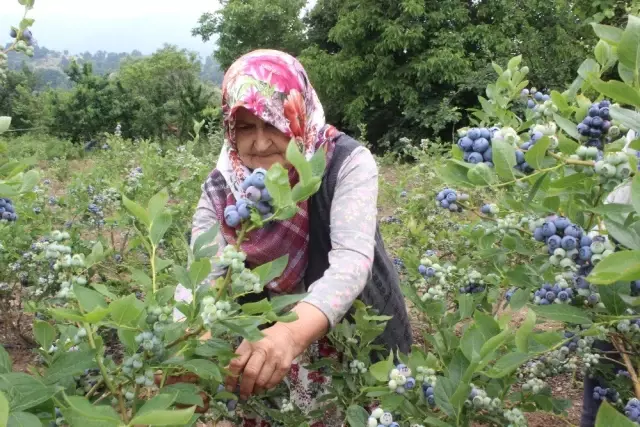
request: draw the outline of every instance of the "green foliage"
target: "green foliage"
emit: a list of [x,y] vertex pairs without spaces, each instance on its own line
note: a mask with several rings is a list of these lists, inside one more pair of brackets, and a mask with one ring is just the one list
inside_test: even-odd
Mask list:
[[203,14],[198,21],[198,25],[193,31],[193,35],[201,37],[206,42],[213,37],[217,38],[217,49],[213,55],[224,71],[241,55],[258,48],[278,49],[297,56],[305,46],[304,35],[304,27],[299,17],[306,2],[302,0],[279,0],[266,3],[259,0],[219,0],[221,8],[216,12]]

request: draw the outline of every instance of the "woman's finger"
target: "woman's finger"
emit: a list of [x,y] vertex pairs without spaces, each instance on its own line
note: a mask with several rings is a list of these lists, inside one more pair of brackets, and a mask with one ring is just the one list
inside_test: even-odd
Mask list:
[[278,363],[270,378],[265,387],[268,390],[272,389],[279,385],[289,372],[291,367],[291,363],[292,362],[288,361],[284,363]]
[[255,383],[260,374],[264,364],[267,359],[267,352],[259,347],[254,349],[249,360],[246,364],[242,373],[242,378],[240,386],[240,398],[243,400],[247,400],[253,391]]
[[250,344],[248,342],[244,341],[238,348],[236,351],[237,357],[232,360],[229,365],[228,370],[230,371],[230,375],[227,376],[225,380],[225,386],[228,392],[234,392],[237,386],[238,378],[242,372],[250,358],[252,353]]
[[270,380],[274,373],[277,369],[278,363],[278,357],[273,355],[267,358],[257,379],[254,387],[253,394],[260,394],[265,391]]

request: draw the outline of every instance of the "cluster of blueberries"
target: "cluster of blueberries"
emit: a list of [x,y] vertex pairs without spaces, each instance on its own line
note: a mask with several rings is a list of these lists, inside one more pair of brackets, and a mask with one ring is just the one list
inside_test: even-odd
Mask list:
[[534,303],[540,305],[548,305],[555,302],[562,303],[567,303],[571,301],[574,295],[574,291],[569,287],[563,288],[556,284],[552,285],[548,283],[544,283],[534,294]]
[[444,209],[448,209],[453,212],[457,212],[462,210],[462,207],[455,202],[459,201],[465,201],[469,199],[469,195],[462,193],[457,193],[457,191],[453,189],[445,188],[436,195],[436,204]]
[[[572,252],[571,256],[586,263],[591,260],[593,252],[593,243],[597,243],[605,238],[601,236],[597,236],[593,239],[584,233],[584,231],[580,226],[573,224],[570,220],[565,217],[558,216],[547,220],[540,227],[536,227],[534,231],[534,240],[547,243],[549,255],[553,254],[556,249],[561,248],[565,251]],[[595,245],[596,252],[601,253],[599,245]]]
[[[30,29],[25,29],[22,33],[21,39],[25,41],[27,45],[31,46],[33,42],[33,35]],[[11,38],[16,39],[18,36],[18,31],[14,28],[12,28],[9,34]]]
[[[534,109],[537,104],[536,102],[543,102],[547,101],[551,99],[549,95],[536,90],[535,88],[529,89],[526,88],[521,90],[521,96],[526,99],[527,97],[527,107],[530,109]],[[533,99],[529,98],[530,95],[532,95]]]
[[471,294],[480,293],[484,291],[485,290],[485,286],[484,284],[474,283],[468,283],[468,284],[459,288],[460,293],[467,294]]
[[637,398],[633,398],[628,401],[625,407],[625,414],[632,422],[640,423],[640,402]]
[[258,168],[253,171],[251,175],[245,179],[241,185],[242,190],[245,192],[245,197],[239,199],[235,205],[228,205],[224,211],[224,218],[227,225],[234,228],[238,226],[242,220],[248,219],[251,214],[251,207],[255,207],[260,214],[265,218],[272,213],[271,197],[265,185],[265,181],[267,170]]
[[489,166],[493,166],[492,150],[491,145],[492,130],[497,130],[497,128],[488,129],[486,128],[471,128],[458,140],[457,144],[463,151],[463,157],[464,161],[474,164],[485,163]]
[[11,221],[17,221],[18,217],[19,216],[15,213],[15,209],[12,200],[5,198],[0,198],[0,220]]
[[609,108],[611,104],[609,100],[604,100],[597,103],[592,104],[588,111],[587,116],[577,126],[577,130],[579,134],[587,139],[586,146],[591,147],[596,147],[599,151],[604,148],[603,137],[609,134],[615,138],[620,134],[619,128],[612,125]]
[[611,388],[603,388],[599,386],[595,386],[593,393],[593,399],[602,401],[606,400],[612,403],[616,403],[620,398],[619,394],[615,389]]

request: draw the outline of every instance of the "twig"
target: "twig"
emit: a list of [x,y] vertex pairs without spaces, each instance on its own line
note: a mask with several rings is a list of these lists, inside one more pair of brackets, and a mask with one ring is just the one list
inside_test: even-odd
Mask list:
[[[629,357],[625,352],[621,352],[621,356],[628,371],[632,380],[635,394],[636,398],[640,398],[640,383],[635,369]],[[612,336],[611,340],[615,348],[618,350],[624,349],[624,346],[621,342],[619,336]]]
[[204,326],[202,325],[198,327],[198,328],[191,332],[187,333],[179,338],[176,339],[164,347],[168,349],[175,346],[176,345],[185,341],[194,336],[199,334],[204,330]]
[[103,383],[105,381],[101,378],[100,378],[93,387],[89,390],[85,396],[88,400]]

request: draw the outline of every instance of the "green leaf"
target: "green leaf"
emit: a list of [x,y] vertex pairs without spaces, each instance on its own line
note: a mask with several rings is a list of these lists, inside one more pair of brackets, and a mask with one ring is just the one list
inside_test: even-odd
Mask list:
[[569,109],[570,108],[568,103],[565,98],[560,92],[553,90],[552,90],[550,95],[553,103],[557,106],[560,111],[564,111]]
[[200,259],[192,263],[189,269],[189,283],[191,283],[193,287],[196,287],[206,279],[211,272],[212,267],[210,259]]
[[81,309],[87,312],[90,312],[94,309],[98,307],[107,307],[106,302],[101,294],[93,290],[77,284],[73,284],[73,290],[78,302]]
[[108,290],[108,289],[104,284],[98,283],[91,283],[91,286],[98,292],[102,295],[110,299],[111,300],[116,300],[118,297],[114,294]]
[[557,114],[554,114],[553,117],[559,127],[568,135],[577,140],[580,140],[580,135],[577,130],[577,126],[571,121]]
[[594,54],[599,64],[604,68],[609,67],[615,59],[611,46],[607,42],[600,40],[596,45],[594,49]]
[[295,139],[291,139],[287,147],[286,152],[286,158],[294,167],[297,171],[300,178],[300,182],[304,185],[308,183],[312,176],[311,166],[306,160],[304,156],[299,149]]
[[273,205],[277,208],[291,206],[293,203],[292,195],[287,170],[277,162],[268,171],[266,177],[265,184],[273,201]]
[[389,357],[385,360],[383,360],[372,365],[369,370],[376,380],[380,382],[385,382],[389,380],[389,374],[393,367],[393,353],[390,353]]
[[636,132],[640,131],[640,113],[615,105],[610,106],[610,114],[613,120],[615,120],[619,122],[625,126],[636,131]]
[[[12,372],[12,362],[11,358],[8,353],[1,344],[0,347],[0,374],[3,374]],[[48,350],[48,347],[47,349],[44,350]]]
[[365,409],[358,405],[352,405],[348,407],[346,415],[347,421],[351,427],[361,427],[366,425],[369,417],[368,413]]
[[6,427],[7,425],[8,420],[9,416],[9,403],[3,392],[0,391],[0,427]]
[[148,208],[149,218],[152,223],[157,216],[162,212],[166,205],[169,199],[169,195],[167,189],[163,188],[150,199],[148,204]]
[[[171,395],[175,396],[175,403],[185,405],[194,405],[202,407],[204,406],[203,400],[199,393],[199,388],[195,384],[185,383],[178,383],[163,387],[160,391],[161,394],[167,393]],[[220,398],[219,393],[214,398]]]
[[39,180],[39,176],[38,171],[32,170],[25,173],[22,180],[22,184],[19,191],[21,193],[25,193],[33,191],[34,187]]
[[149,400],[139,409],[137,414],[138,416],[158,410],[163,410],[169,408],[175,401],[177,396],[177,392],[172,393],[162,393]]
[[186,409],[172,410],[157,410],[147,413],[138,415],[131,420],[130,425],[152,425],[156,426],[179,425],[183,425],[189,422],[195,411],[196,407],[194,406]]
[[148,227],[151,225],[151,220],[148,213],[142,206],[131,200],[126,197],[126,195],[122,194],[122,198],[123,204],[127,211],[142,223]]
[[118,328],[117,333],[119,340],[125,345],[126,349],[130,352],[134,352],[140,346],[135,341],[135,337],[138,333],[137,331],[128,329]]
[[272,309],[276,314],[305,298],[308,294],[291,294],[289,295],[281,295],[273,297],[270,302]]
[[89,322],[87,323],[93,324],[97,323],[104,319],[109,313],[109,307],[96,307],[90,312],[84,315],[84,321]]
[[0,134],[4,133],[5,132],[9,129],[11,122],[11,117],[5,116],[0,116]]
[[325,147],[323,146],[314,153],[312,157],[309,161],[311,168],[312,176],[317,177],[323,177],[326,166],[326,154]]
[[488,376],[492,378],[501,378],[511,373],[515,370],[531,357],[526,353],[518,352],[512,352],[514,353],[509,353],[501,357],[495,364],[490,371],[485,373]]
[[459,307],[459,311],[460,319],[464,319],[472,315],[475,308],[474,300],[472,295],[466,294],[462,294],[458,297]]
[[587,279],[590,283],[606,285],[614,283],[618,281],[630,281],[640,279],[640,250],[634,250],[632,251],[624,251],[616,252],[602,259],[595,267]]
[[513,310],[519,310],[527,304],[529,297],[529,292],[524,289],[517,289],[511,297],[509,304]]
[[219,368],[216,364],[211,361],[204,359],[192,359],[179,363],[178,365],[206,380],[212,379],[221,382],[222,380],[222,375]]
[[45,383],[52,385],[66,378],[82,374],[87,369],[95,368],[98,364],[95,360],[95,351],[91,350],[86,350],[82,351],[75,351],[65,353],[59,356],[47,370],[44,379]]
[[50,348],[52,343],[55,338],[56,334],[55,328],[47,322],[38,320],[35,320],[33,326],[34,337],[40,346],[46,351]]
[[260,301],[251,303],[246,303],[241,306],[243,312],[249,315],[254,315],[259,314],[266,313],[272,310],[271,304],[270,304],[269,300],[265,298]]
[[484,163],[479,163],[468,169],[467,175],[471,183],[478,185],[489,185],[493,184],[497,180],[491,168]]
[[8,414],[7,427],[42,427],[43,424],[37,416],[33,414],[25,412],[15,412],[15,411]]
[[554,304],[543,306],[535,305],[532,307],[539,316],[553,320],[580,325],[588,325],[593,322],[586,312],[576,307],[563,304]]
[[590,58],[586,58],[580,66],[577,72],[579,76],[583,78],[584,80],[588,80],[592,76],[599,73],[600,67],[598,63],[594,60]]
[[546,152],[548,148],[551,144],[551,139],[546,136],[536,142],[525,154],[525,159],[528,164],[535,169],[539,169],[543,168],[543,162],[546,156]]
[[82,397],[76,396],[65,396],[70,409],[77,414],[89,420],[101,421],[103,422],[112,423],[116,426],[121,424],[120,418],[116,412],[111,406],[105,405],[92,405],[89,401]]
[[321,185],[322,181],[321,177],[311,177],[309,181],[305,184],[299,182],[293,187],[292,192],[292,198],[294,203],[298,203],[307,199],[317,192]]
[[472,325],[467,329],[462,338],[460,342],[460,348],[464,355],[469,361],[474,362],[480,359],[480,350],[485,341],[485,338],[476,325]]
[[152,280],[144,271],[137,269],[133,268],[129,268],[131,275],[132,280],[142,285],[146,288],[150,288],[152,285]]
[[622,37],[623,31],[622,29],[612,26],[599,24],[595,23],[590,23],[596,35],[601,39],[607,42],[615,45],[619,43]]
[[640,174],[636,174],[636,175],[633,179],[631,186],[631,203],[637,213],[640,215]]
[[52,386],[47,386],[33,377],[23,373],[15,372],[0,375],[0,391],[3,391],[8,401],[12,411],[20,411],[29,409],[49,400],[56,392],[56,388]]
[[621,63],[627,67],[637,70],[640,64],[640,18],[637,17],[630,14],[628,17],[628,22],[617,47],[617,52],[620,63]]
[[197,257],[203,247],[208,246],[214,243],[215,239],[219,232],[219,226],[216,222],[211,228],[197,237],[193,245],[193,251],[195,256]]
[[506,181],[510,181],[515,178],[513,168],[516,164],[515,148],[510,144],[506,142],[498,140],[494,140],[492,143],[493,161],[496,172],[500,178]]
[[104,249],[101,242],[97,241],[93,246],[91,254],[87,258],[85,262],[88,268],[103,260],[104,258]]
[[272,261],[259,266],[252,270],[252,272],[260,277],[260,282],[263,286],[267,284],[280,276],[286,267],[288,263],[288,255],[284,255]]
[[611,98],[617,102],[624,104],[629,104],[635,106],[640,106],[640,93],[633,87],[617,80],[612,80],[605,82],[599,79],[593,78],[589,82],[597,91],[610,98]]
[[157,215],[153,221],[150,228],[150,232],[149,236],[152,244],[157,246],[159,242],[164,236],[166,232],[170,227],[172,222],[172,218],[171,214],[167,212],[164,212]]
[[527,313],[527,317],[516,332],[515,341],[517,349],[521,352],[526,353],[528,350],[528,345],[529,337],[532,332],[536,322],[536,316],[534,311],[530,310]]
[[558,134],[558,138],[559,142],[558,146],[558,150],[564,154],[570,155],[575,153],[577,149],[580,145],[575,141],[574,141],[563,134]]
[[618,282],[611,285],[598,285],[598,291],[602,302],[605,306],[609,314],[619,316],[625,314],[627,306],[621,296],[625,290],[629,289],[629,282]]
[[634,427],[638,425],[633,422],[628,418],[617,410],[606,401],[603,401],[599,408],[596,418],[595,427]]
[[443,377],[437,377],[437,381],[434,390],[434,395],[437,406],[442,409],[445,413],[451,417],[455,417],[455,411],[453,406],[451,403],[451,398],[455,392],[456,387],[449,378]]
[[58,309],[51,309],[49,312],[55,320],[69,320],[75,322],[82,322],[86,321],[85,317],[80,312],[76,310]]
[[113,301],[110,305],[111,317],[115,324],[119,326],[134,326],[142,312],[144,304],[136,298],[135,294],[131,294],[126,297]]

